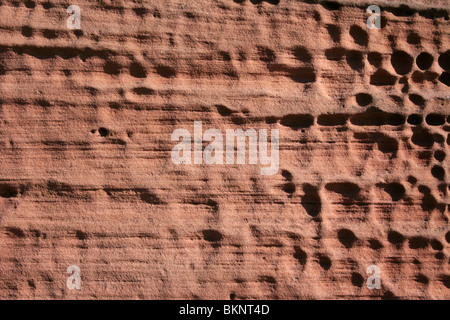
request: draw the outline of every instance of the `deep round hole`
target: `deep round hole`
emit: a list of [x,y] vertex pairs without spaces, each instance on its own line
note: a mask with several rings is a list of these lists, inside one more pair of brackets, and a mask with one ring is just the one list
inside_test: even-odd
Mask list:
[[420,44],[421,40],[420,36],[416,33],[412,32],[414,33],[410,33],[407,37],[407,42],[410,44]]
[[45,2],[42,4],[43,8],[47,10],[53,7],[53,4],[52,3],[48,1],[49,2]]
[[450,72],[444,72],[439,76],[438,80],[447,86],[450,86]]
[[33,7],[34,9],[36,5],[34,1],[28,0],[29,1],[25,1],[25,5],[26,7],[32,9]]
[[103,127],[100,127],[98,131],[101,136],[104,137],[108,135],[109,134],[109,130]]
[[409,98],[410,101],[416,105],[421,106],[421,107],[425,106],[426,101],[425,100],[423,97],[417,94],[410,94],[408,98]]
[[430,243],[432,248],[435,250],[439,251],[443,250],[443,246],[441,242],[436,239],[432,239]]
[[423,119],[423,117],[421,115],[417,114],[413,114],[408,117],[407,122],[412,125],[420,125],[422,123]]
[[431,170],[432,176],[441,181],[443,181],[445,176],[445,171],[441,166],[437,165],[435,165]]
[[424,70],[428,69],[432,66],[434,59],[432,55],[430,53],[426,52],[423,52],[417,56],[416,61],[417,66],[422,70]]
[[397,74],[401,75],[405,75],[409,73],[412,69],[413,61],[413,57],[406,52],[404,51],[396,51],[392,54],[391,59],[391,63]]
[[450,50],[448,50],[440,55],[438,59],[438,62],[442,69],[446,70],[446,71],[450,69]]
[[435,142],[439,143],[440,144],[444,143],[445,139],[445,137],[439,134],[435,133],[433,136]]
[[383,59],[383,57],[381,53],[377,52],[370,52],[368,55],[368,60],[370,64],[378,68],[379,67],[381,66]]
[[403,243],[405,239],[403,235],[395,231],[390,231],[388,234],[388,240],[391,244],[398,245],[402,244]]
[[366,93],[358,93],[356,96],[356,100],[358,104],[358,105],[362,106],[366,106],[372,103],[373,101],[373,99],[371,95]]
[[432,113],[426,116],[426,123],[432,126],[439,126],[445,124],[445,116],[443,115]]
[[53,39],[57,38],[57,34],[56,31],[48,29],[43,31],[43,36],[48,39]]
[[364,284],[364,279],[361,274],[354,272],[353,271],[351,281],[354,286],[358,287],[362,287],[363,282]]
[[31,27],[27,26],[23,26],[22,29],[22,35],[26,37],[31,37],[33,33],[33,31]]
[[411,77],[412,81],[416,83],[422,83],[425,79],[425,74],[422,72],[417,70],[415,71],[414,71]]
[[434,156],[437,161],[442,162],[446,157],[446,153],[444,151],[440,150],[436,150]]

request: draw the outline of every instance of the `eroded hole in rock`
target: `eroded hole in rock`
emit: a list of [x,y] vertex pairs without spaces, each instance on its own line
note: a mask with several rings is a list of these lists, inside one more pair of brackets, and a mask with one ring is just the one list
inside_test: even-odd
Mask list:
[[411,138],[412,143],[419,146],[427,148],[431,148],[432,147],[434,143],[434,139],[432,134],[426,129],[421,127],[417,127],[413,129],[413,134]]
[[176,71],[173,67],[160,65],[155,68],[158,74],[163,77],[168,78],[172,78],[177,76],[177,72]]
[[422,83],[425,79],[425,74],[423,72],[419,71],[415,70],[411,76],[412,81],[416,83]]
[[448,289],[450,289],[450,275],[442,275],[441,277],[441,281],[444,286]]
[[294,258],[298,260],[298,262],[302,265],[306,265],[307,259],[307,253],[299,247],[297,246],[295,246],[294,249]]
[[24,2],[26,3],[25,4],[26,8],[30,8],[31,9],[35,8],[36,5],[34,1],[28,0]]
[[346,58],[347,64],[354,70],[360,70],[364,68],[364,60],[363,53],[359,51],[355,50],[353,50],[348,52],[347,51]]
[[331,38],[335,43],[339,43],[341,39],[341,29],[338,25],[334,25],[330,24],[326,26],[328,32]]
[[144,87],[135,87],[137,88],[133,88],[133,92],[138,95],[151,95],[155,94],[155,90],[154,90],[150,88]]
[[5,198],[13,198],[18,197],[19,193],[19,189],[17,187],[7,184],[0,184],[0,197]]
[[46,1],[48,2],[45,2],[42,4],[43,8],[47,10],[53,8],[54,6],[50,1]]
[[450,50],[448,50],[440,55],[438,59],[438,63],[440,67],[446,71],[448,71],[450,68]]
[[338,232],[338,238],[342,245],[343,245],[347,248],[352,248],[354,244],[357,240],[357,238],[353,232],[354,231],[352,231],[348,229],[340,229]]
[[391,63],[397,74],[401,75],[405,75],[409,73],[412,69],[413,62],[414,60],[412,56],[406,52],[404,51],[396,51],[392,54],[391,59]]
[[340,9],[342,5],[338,2],[332,1],[321,1],[320,4],[326,9],[330,11],[335,11]]
[[430,114],[428,114],[425,120],[426,120],[426,123],[432,126],[439,126],[445,124],[445,116],[440,114],[432,113]]
[[99,131],[100,136],[104,137],[108,136],[109,132],[110,131],[106,128],[102,127],[98,129],[98,133]]
[[23,26],[22,29],[22,35],[26,37],[31,37],[33,34],[33,29],[31,27],[27,26]]
[[433,211],[436,207],[437,205],[437,201],[433,195],[431,194],[431,190],[426,186],[421,185],[420,187],[419,185],[419,191],[423,194],[421,206],[422,210],[429,212]]
[[83,240],[87,239],[87,234],[85,232],[78,230],[76,232],[76,238],[80,239],[78,240]]
[[276,61],[276,56],[274,51],[266,47],[262,46],[258,46],[257,48],[259,56],[259,59],[263,62],[268,63],[272,63]]
[[204,240],[208,241],[209,242],[220,242],[223,238],[223,236],[219,231],[210,229],[208,230],[203,230],[202,232]]
[[366,93],[359,93],[355,96],[356,98],[356,102],[357,100],[358,105],[362,106],[366,106],[372,103],[373,101],[373,99],[371,95]]
[[329,270],[331,268],[332,264],[332,263],[329,257],[324,255],[320,255],[318,261],[320,266],[325,270]]
[[146,78],[147,76],[147,72],[143,65],[137,62],[134,62],[130,65],[129,69],[130,75],[136,78]]
[[148,12],[149,11],[145,8],[141,7],[137,7],[132,9],[136,15],[140,17],[144,17]]
[[444,249],[443,245],[440,241],[436,239],[432,239],[430,242],[431,247],[435,250],[440,251]]
[[119,63],[112,61],[107,61],[104,66],[103,68],[105,73],[107,74],[114,75],[118,75],[121,71],[121,66]]
[[345,54],[346,54],[346,50],[344,48],[340,47],[335,47],[333,48],[328,49],[325,51],[325,55],[328,60],[334,61],[338,61],[342,60]]
[[402,199],[405,194],[406,191],[404,186],[402,184],[398,183],[390,183],[385,186],[384,189],[391,197],[393,201],[398,201]]
[[432,55],[430,53],[426,52],[423,52],[417,56],[416,61],[417,66],[422,70],[424,70],[428,69],[432,66],[434,59]]
[[428,247],[429,241],[427,238],[421,236],[417,236],[415,237],[411,237],[413,238],[409,239],[409,248],[414,249],[423,249]]
[[370,239],[369,241],[368,239],[369,245],[369,247],[374,250],[378,250],[382,248],[383,248],[383,246],[379,240],[375,239]]
[[301,67],[299,68],[295,68],[288,70],[289,76],[293,81],[300,83],[312,83],[316,81],[316,74],[314,69],[310,67]]
[[285,183],[282,188],[283,191],[291,195],[296,191],[296,187],[294,183],[290,182],[286,183]]
[[362,126],[379,126],[386,125],[397,126],[402,125],[406,122],[405,116],[401,115],[402,114],[387,113],[379,111],[373,112],[368,112],[357,114],[352,115],[350,118],[350,122],[355,125]]
[[425,71],[424,76],[426,81],[432,81],[436,80],[439,76],[439,74],[435,72],[429,71]]
[[445,140],[445,137],[437,133],[436,132],[433,136],[435,142],[440,143],[438,144],[443,144]]
[[229,116],[234,113],[236,112],[232,110],[226,106],[222,105],[216,105],[216,106],[218,113],[222,116]]
[[408,97],[411,102],[418,106],[424,107],[426,102],[424,98],[421,96],[417,94],[410,94],[409,97]]
[[391,244],[396,245],[401,245],[405,240],[404,236],[398,232],[396,231],[392,231],[391,229],[388,234],[388,240]]
[[423,117],[421,115],[417,114],[413,114],[409,116],[408,117],[407,122],[412,125],[420,125],[422,123],[423,119]]
[[408,5],[403,4],[398,7],[396,7],[390,10],[395,16],[402,17],[408,17],[414,15],[416,11],[408,6]]
[[282,176],[288,181],[292,181],[293,177],[292,173],[287,170],[284,170],[284,168],[281,172]]
[[315,217],[319,215],[321,211],[322,208],[321,199],[318,193],[318,189],[315,187],[309,184],[305,184],[303,187],[303,192],[304,190],[305,194],[302,198],[301,203],[304,208],[308,214],[309,215],[313,217]]
[[383,69],[378,69],[375,73],[371,75],[370,79],[370,83],[371,85],[380,86],[391,86],[395,84],[397,80],[397,77],[392,75],[387,71]]
[[436,165],[432,167],[431,172],[433,176],[434,177],[439,180],[442,181],[444,181],[445,176],[445,172],[444,168],[439,165]]
[[48,39],[53,39],[57,38],[57,32],[54,30],[47,29],[43,31],[43,36]]
[[367,32],[359,26],[357,25],[352,25],[350,28],[350,34],[356,43],[361,46],[367,46],[368,44],[369,36]]
[[146,191],[148,192],[140,192],[140,199],[144,202],[151,204],[157,204],[155,205],[163,204],[163,202],[156,194]]
[[415,281],[421,283],[425,285],[427,285],[429,282],[428,278],[424,275],[422,274],[418,274],[417,276],[416,274]]
[[446,157],[446,153],[444,151],[440,150],[436,150],[434,156],[435,159],[440,162],[444,161],[444,160]]
[[281,125],[289,127],[292,129],[297,130],[310,127],[314,124],[314,118],[312,115],[308,114],[291,114],[285,116],[281,118],[280,123]]
[[320,114],[317,119],[317,123],[322,126],[342,126],[346,124],[347,123],[348,115],[344,114]]
[[301,46],[296,46],[293,50],[293,54],[296,58],[296,59],[306,63],[310,63],[312,60],[312,56],[308,50],[305,47]]
[[17,227],[5,227],[6,231],[10,234],[11,237],[22,238],[26,237],[25,236],[25,234],[23,230]]
[[361,288],[364,282],[364,279],[362,275],[356,272],[353,272],[351,277],[351,281],[354,286]]
[[377,140],[377,144],[378,150],[379,150],[384,153],[392,153],[394,157],[395,156],[397,152],[399,147],[398,142],[395,138],[390,137],[386,135],[381,135],[379,139]]
[[370,64],[377,68],[379,68],[382,64],[383,60],[383,56],[381,53],[377,52],[370,52],[367,57]]
[[444,72],[439,76],[438,80],[447,86],[450,86],[450,73],[448,72]]
[[416,32],[412,32],[408,34],[407,38],[407,42],[410,44],[416,45],[421,43],[421,39],[419,35],[420,34],[414,33]]
[[353,198],[351,199],[357,198],[361,190],[359,186],[356,184],[349,182],[338,182],[336,183],[330,183],[326,184],[325,189],[332,192],[342,195],[344,197],[349,198]]

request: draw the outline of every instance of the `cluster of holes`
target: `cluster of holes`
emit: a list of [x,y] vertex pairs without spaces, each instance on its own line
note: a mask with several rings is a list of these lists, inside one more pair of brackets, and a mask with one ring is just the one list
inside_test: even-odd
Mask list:
[[[317,117],[317,124],[324,126],[339,126],[346,125],[348,120],[354,125],[361,126],[380,126],[384,125],[399,126],[404,125],[406,122],[413,126],[420,126],[423,122],[423,116],[419,114],[412,114],[407,117],[398,113],[389,113],[369,108],[366,112],[354,114],[322,114]],[[294,130],[306,129],[314,125],[315,121],[315,117],[310,114],[289,114],[279,119],[281,125],[286,126]],[[441,114],[431,113],[426,116],[425,121],[429,126],[441,126],[445,124],[446,120],[446,116]],[[355,96],[358,104],[362,106],[369,105],[372,101],[372,97],[366,93],[361,93]],[[268,117],[267,122],[274,123],[278,122],[276,117]],[[227,108],[221,109],[223,114],[227,111],[232,112]],[[430,134],[430,140],[434,139]]]

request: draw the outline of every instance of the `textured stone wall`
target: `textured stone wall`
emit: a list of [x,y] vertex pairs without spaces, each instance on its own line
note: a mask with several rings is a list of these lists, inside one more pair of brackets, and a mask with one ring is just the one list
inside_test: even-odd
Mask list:
[[[401,8],[398,1],[362,3],[281,0],[113,1],[0,1],[0,299],[311,299],[450,298],[449,156],[450,144],[450,36],[448,1],[412,1]],[[194,121],[203,121],[203,129],[279,129],[279,173],[261,176],[259,164],[198,165],[176,165],[171,161],[172,131],[183,128],[193,133]],[[366,6],[379,3],[382,13],[382,30],[366,28]],[[73,264],[81,269],[81,290],[68,290],[66,269]],[[69,30],[66,25],[68,5],[81,7],[81,29]],[[381,290],[366,287],[367,268],[373,264],[380,268]]]

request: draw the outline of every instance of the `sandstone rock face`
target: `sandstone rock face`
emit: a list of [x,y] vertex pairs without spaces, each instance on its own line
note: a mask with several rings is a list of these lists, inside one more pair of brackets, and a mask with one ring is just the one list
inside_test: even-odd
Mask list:
[[[281,0],[113,1],[75,1],[81,9],[81,29],[67,29],[67,1],[0,0],[0,299],[315,299],[450,298],[449,156],[450,144],[450,36],[448,1],[411,1],[408,6],[398,6],[405,1],[335,2]],[[194,120],[203,122],[203,130],[252,129],[279,130],[279,171],[273,175],[261,175],[259,164],[173,164],[171,133],[180,128],[193,133]],[[373,4],[381,6],[382,29],[368,29],[366,8]],[[81,273],[81,289],[67,288],[67,267],[77,265]],[[367,268],[372,265],[379,267],[381,288],[369,289]]]

